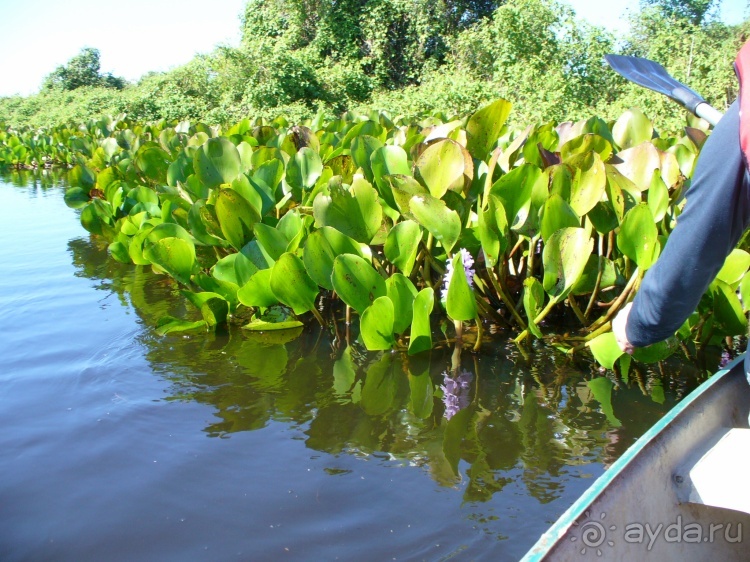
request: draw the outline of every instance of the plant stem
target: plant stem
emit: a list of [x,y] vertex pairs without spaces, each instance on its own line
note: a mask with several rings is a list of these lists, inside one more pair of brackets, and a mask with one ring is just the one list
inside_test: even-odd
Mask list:
[[588,329],[592,331],[596,330],[604,324],[610,321],[612,318],[627,301],[633,290],[637,282],[639,281],[643,274],[637,267],[625,288],[618,298],[610,306],[606,314],[595,321]]
[[600,233],[598,236],[598,270],[596,282],[584,314],[585,318],[588,318],[597,296],[600,288],[604,270],[603,245],[603,237]]
[[[559,299],[551,298],[547,305],[533,321],[535,325],[542,321],[549,313],[558,302]],[[518,344],[527,338],[529,334],[529,329],[526,329],[516,338],[513,341]]]
[[573,295],[571,293],[567,298],[569,304],[571,308],[577,317],[584,327],[586,327],[588,323],[583,313],[579,307]]
[[483,327],[481,318],[477,318],[475,319],[477,330],[477,335],[475,344],[473,348],[474,351],[477,352],[480,350],[482,342],[483,332]]
[[321,315],[317,308],[314,307],[310,309],[310,310],[323,328],[324,327],[328,324],[326,322]]
[[502,286],[499,275],[496,279],[494,269],[487,267],[486,269],[491,282],[496,292],[500,297],[503,302],[510,311],[515,321],[522,330],[526,330],[527,326],[509,297]]

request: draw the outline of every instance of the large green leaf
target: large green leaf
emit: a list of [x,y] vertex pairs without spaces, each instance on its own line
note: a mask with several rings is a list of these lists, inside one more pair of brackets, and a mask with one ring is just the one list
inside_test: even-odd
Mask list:
[[215,208],[216,215],[223,235],[235,249],[240,250],[253,237],[253,228],[256,223],[260,222],[261,218],[257,210],[238,193],[230,189],[220,189],[216,199]]
[[543,260],[544,270],[543,285],[545,290],[550,296],[558,301],[565,297],[582,274],[594,246],[594,241],[584,228],[564,228],[555,232],[549,239],[543,250]]
[[292,308],[295,314],[301,314],[310,310],[315,307],[315,299],[318,293],[318,286],[307,273],[302,260],[292,253],[285,253],[276,262],[271,270],[270,283],[271,290],[280,302]]
[[310,277],[319,285],[332,291],[333,287],[331,277],[335,258],[342,254],[353,254],[362,257],[360,246],[356,241],[335,229],[331,227],[325,226],[314,232],[309,236],[304,248],[303,261]]
[[195,249],[192,239],[185,229],[176,224],[164,223],[158,225],[151,230],[144,241],[143,250],[143,257],[166,272],[177,280],[186,285],[190,283],[190,278],[196,266],[196,256]]
[[569,162],[575,169],[570,195],[570,205],[579,217],[583,217],[598,203],[604,194],[606,185],[606,173],[604,165],[599,155],[595,151],[590,153],[572,158]]
[[553,233],[562,228],[571,227],[580,227],[581,221],[579,217],[567,202],[557,194],[552,194],[543,207],[541,223],[541,230],[542,238],[545,243],[551,237]]
[[156,142],[148,142],[141,145],[136,152],[133,161],[136,167],[143,176],[156,183],[163,184],[167,183],[167,171],[172,161],[170,155],[166,152]]
[[203,184],[210,188],[226,183],[231,183],[241,172],[243,167],[238,150],[230,140],[224,137],[216,137],[208,140],[196,150],[193,156],[193,167],[197,176]]
[[254,232],[258,243],[267,254],[275,261],[279,259],[287,250],[289,242],[284,234],[275,228],[259,222],[254,225]]
[[421,374],[415,375],[409,372],[408,376],[410,392],[409,402],[407,407],[412,414],[421,419],[428,419],[432,413],[434,402],[434,390],[431,377],[430,378],[429,369],[425,369]]
[[670,197],[667,187],[662,178],[659,170],[655,170],[652,179],[647,198],[648,205],[656,222],[662,221],[668,209],[670,201]]
[[449,281],[448,289],[446,299],[446,310],[451,319],[462,321],[471,320],[477,317],[477,306],[474,293],[467,280],[467,272],[465,271],[462,256],[462,252],[457,252],[452,259],[452,274]]
[[447,252],[451,251],[461,234],[461,220],[457,212],[448,208],[444,201],[425,194],[413,196],[409,203],[409,208],[414,218],[434,236],[435,240],[441,243]]
[[[532,197],[538,183],[545,191],[548,178],[537,166],[530,164],[523,164],[501,177],[492,187],[490,193],[500,199],[506,212],[507,223],[512,229],[517,231],[523,229],[528,222],[533,222]],[[539,202],[543,205],[544,201]]]
[[413,268],[419,247],[419,243],[422,238],[422,231],[418,223],[410,220],[406,220],[399,223],[389,231],[384,246],[385,257],[406,275],[410,275]]
[[472,157],[481,160],[485,160],[489,152],[496,142],[510,113],[512,105],[508,100],[500,99],[482,108],[473,114],[466,125],[467,137],[467,148]]
[[270,280],[272,271],[270,268],[258,270],[239,290],[237,294],[239,301],[244,305],[250,307],[268,307],[276,304],[280,301],[272,291],[270,285]]
[[750,266],[750,254],[744,250],[738,249],[734,249],[727,257],[721,269],[718,273],[716,277],[727,284],[736,289],[745,276]]
[[508,247],[509,243],[508,237],[509,231],[506,212],[501,200],[495,195],[489,194],[487,208],[479,212],[478,221],[478,234],[487,265],[493,267],[497,263]]
[[303,147],[288,162],[286,168],[286,181],[294,188],[303,190],[307,190],[313,187],[323,171],[323,164],[319,156],[315,151],[308,147]]
[[412,355],[432,349],[432,344],[430,320],[430,315],[433,309],[434,303],[434,293],[433,289],[428,287],[421,290],[417,295],[413,304],[413,314],[411,326],[410,339],[408,354]]
[[641,270],[645,271],[652,266],[658,256],[657,230],[651,211],[646,203],[641,203],[633,208],[625,215],[619,232],[617,236],[617,245],[621,252],[635,262]]
[[542,285],[535,277],[528,277],[524,282],[523,303],[527,318],[529,329],[534,336],[541,338],[543,335],[534,320],[540,313],[544,306],[545,291]]
[[394,305],[389,297],[384,296],[376,299],[363,313],[360,322],[360,329],[361,335],[367,349],[371,351],[378,350],[386,350],[391,348],[396,344],[393,336],[394,328]]
[[439,199],[447,192],[449,188],[458,182],[462,185],[465,164],[462,147],[453,140],[445,139],[430,144],[420,155],[414,163],[414,177],[430,190],[431,195]]
[[631,108],[622,114],[615,123],[612,129],[612,135],[615,141],[621,150],[629,149],[638,145],[651,139],[653,134],[653,127],[649,119],[637,108]]
[[412,321],[413,311],[413,303],[417,294],[417,290],[413,283],[405,276],[399,273],[395,273],[386,280],[387,294],[394,306],[394,319],[393,332],[397,334],[401,334],[408,328]]
[[350,254],[343,254],[336,257],[333,264],[332,283],[334,289],[344,302],[361,314],[370,306],[373,301],[379,297],[387,295],[387,289],[383,277],[364,259],[358,256]]
[[[358,136],[353,139],[351,146],[351,156],[356,166],[362,169],[367,180],[371,182],[378,182],[372,167],[371,160],[374,153],[384,145],[379,139],[369,136]],[[406,164],[406,155],[401,148],[406,172],[400,171],[397,173],[408,173],[408,164]],[[384,172],[380,169],[377,175],[383,175],[394,172]]]
[[593,339],[587,344],[598,363],[608,369],[613,369],[615,363],[624,353],[620,348],[617,343],[615,336],[613,332],[606,332]]
[[317,225],[333,227],[359,242],[369,244],[381,226],[383,211],[378,200],[378,193],[364,178],[357,178],[350,188],[346,189],[340,184],[333,182],[330,197],[321,193],[316,196],[313,205],[314,216]]
[[730,285],[716,278],[708,289],[713,297],[713,313],[714,329],[719,330],[722,334],[727,336],[744,335],[747,331],[747,320],[743,310],[742,304],[736,294]]

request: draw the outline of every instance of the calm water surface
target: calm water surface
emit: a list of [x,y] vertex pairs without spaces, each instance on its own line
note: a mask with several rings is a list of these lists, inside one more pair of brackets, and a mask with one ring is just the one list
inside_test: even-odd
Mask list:
[[439,350],[408,362],[398,355],[367,353],[357,345],[347,348],[330,335],[312,327],[291,343],[256,341],[240,329],[202,336],[158,336],[153,326],[163,315],[190,316],[175,284],[145,268],[118,264],[107,257],[106,244],[90,237],[79,224],[78,212],[64,206],[62,186],[51,177],[14,174],[0,180],[0,428],[0,560],[518,560],[547,528],[629,445],[694,386],[699,375],[696,368],[633,372],[628,381],[612,378],[611,402],[599,393],[596,398],[586,382],[600,375],[587,361],[572,362],[540,346],[527,361],[514,346],[498,345],[478,355],[463,353],[462,369],[471,373],[463,410],[447,422],[441,397],[432,395],[452,363],[449,351]]

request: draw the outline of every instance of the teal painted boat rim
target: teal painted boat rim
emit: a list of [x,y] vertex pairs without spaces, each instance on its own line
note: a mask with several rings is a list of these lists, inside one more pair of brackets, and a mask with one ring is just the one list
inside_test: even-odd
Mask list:
[[644,448],[657,438],[680,414],[689,408],[710,389],[724,381],[735,368],[741,369],[745,359],[745,352],[728,364],[725,368],[718,371],[694,390],[645,433],[587,489],[571,507],[567,509],[549,529],[543,534],[522,559],[521,562],[541,562],[547,554],[559,541],[576,521],[584,517],[587,509],[627,467],[631,464]]

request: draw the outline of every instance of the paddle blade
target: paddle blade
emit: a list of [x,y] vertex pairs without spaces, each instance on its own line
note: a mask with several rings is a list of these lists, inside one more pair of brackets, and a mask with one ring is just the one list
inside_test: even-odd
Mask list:
[[666,71],[662,65],[647,59],[629,56],[606,54],[605,59],[611,68],[628,80],[669,97],[694,113],[697,106],[706,101],[699,94],[676,80]]

